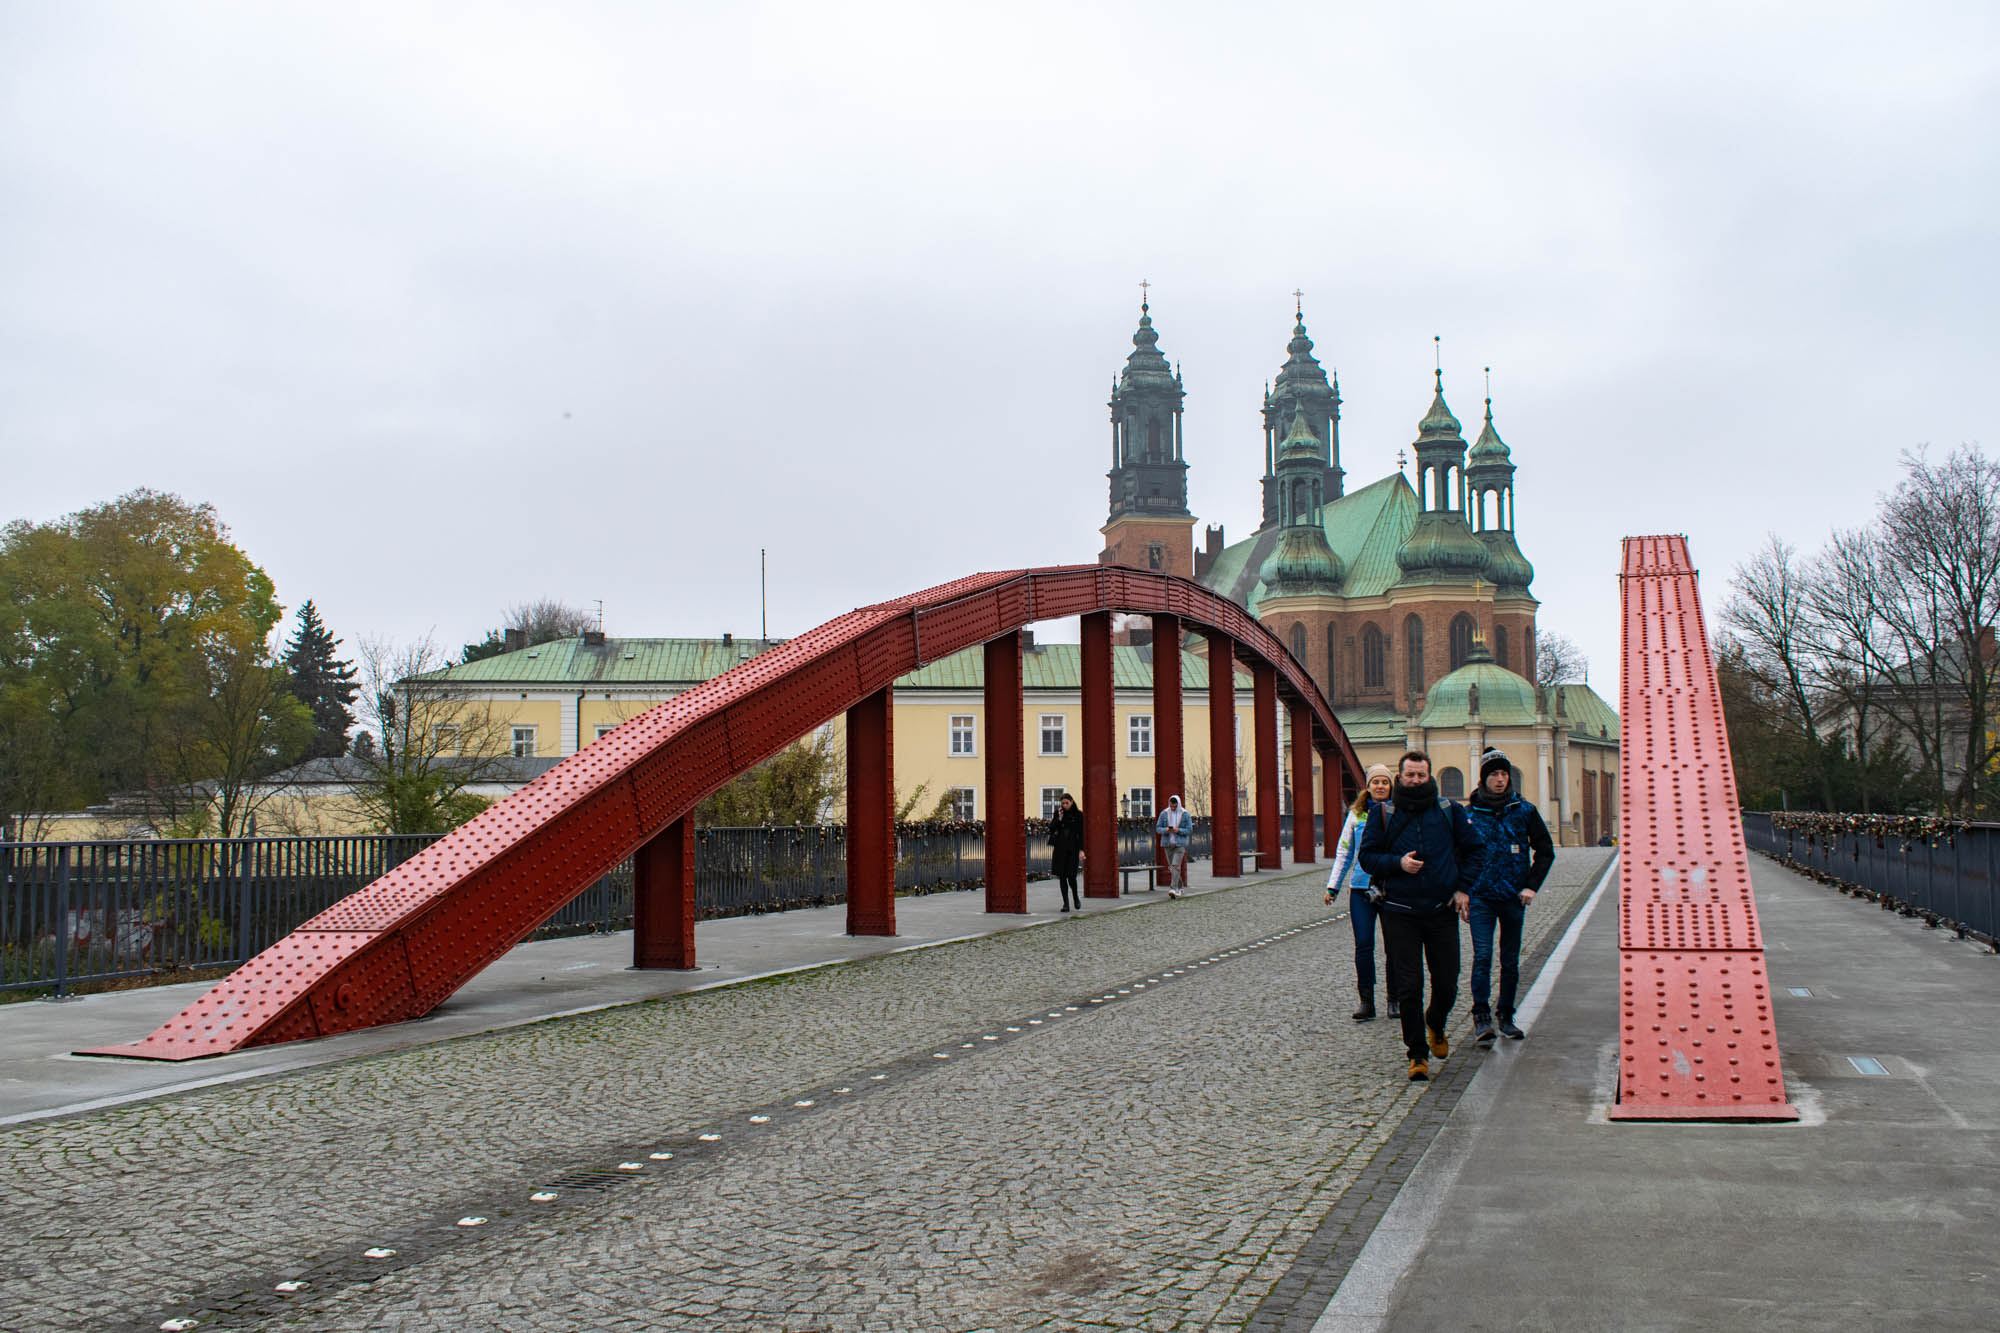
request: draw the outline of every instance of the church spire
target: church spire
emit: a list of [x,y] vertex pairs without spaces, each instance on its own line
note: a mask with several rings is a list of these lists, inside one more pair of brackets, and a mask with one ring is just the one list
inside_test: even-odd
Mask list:
[[1295,290],[1295,321],[1287,347],[1287,357],[1274,383],[1267,387],[1263,408],[1266,441],[1266,471],[1263,483],[1263,512],[1260,530],[1281,523],[1276,472],[1278,448],[1287,438],[1287,428],[1303,409],[1306,426],[1316,444],[1321,470],[1321,490],[1328,500],[1344,494],[1344,473],[1339,464],[1338,422],[1340,401],[1337,390],[1314,353],[1314,346],[1303,320],[1302,293]]
[[1129,355],[1115,382],[1108,405],[1113,432],[1104,561],[1192,575],[1192,518],[1187,505],[1187,466],[1183,454],[1182,413],[1185,393],[1177,370],[1159,348],[1160,337],[1150,315],[1150,291],[1146,290]]

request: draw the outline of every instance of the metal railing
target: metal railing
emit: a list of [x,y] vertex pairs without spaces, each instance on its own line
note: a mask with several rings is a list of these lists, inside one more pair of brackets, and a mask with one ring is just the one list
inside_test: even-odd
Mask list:
[[1742,816],[1746,845],[1805,873],[1850,890],[1860,890],[1888,906],[1993,942],[2000,941],[2000,823],[1967,824],[1941,836],[1905,838],[1892,831],[1872,829],[1866,816],[1853,818],[1853,827],[1827,827],[1827,817],[1815,817],[1812,828],[1785,828],[1768,812],[1744,812]]
[[[49,989],[62,996],[79,983],[237,966],[435,841],[436,834],[379,836],[0,843],[0,989]],[[831,905],[846,901],[845,829],[838,825],[698,829],[696,841],[696,913],[704,919]],[[900,893],[978,888],[986,876],[984,836],[977,828],[925,831],[899,832],[895,883]],[[632,870],[629,859],[563,906],[531,938],[630,928],[633,914]],[[1152,821],[1133,819],[1119,821],[1119,863],[1143,862],[1153,857]],[[1028,835],[1028,871],[1037,877],[1051,874],[1051,848],[1036,823]],[[1197,816],[1189,852],[1196,861],[1211,856],[1210,820]],[[1256,817],[1239,816],[1239,846],[1255,848]]]

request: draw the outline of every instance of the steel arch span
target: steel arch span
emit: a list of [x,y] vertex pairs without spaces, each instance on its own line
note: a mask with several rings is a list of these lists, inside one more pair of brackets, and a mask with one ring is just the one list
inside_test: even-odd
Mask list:
[[[1355,752],[1318,687],[1279,639],[1239,606],[1186,578],[1090,564],[979,574],[837,617],[631,720],[265,950],[140,1042],[84,1052],[177,1061],[421,1018],[627,856],[635,859],[635,963],[642,968],[693,966],[693,809],[702,798],[812,729],[846,714],[849,732],[849,932],[894,934],[894,796],[889,694],[895,680],[934,659],[986,646],[988,829],[1022,825],[1020,628],[1042,619],[1083,617],[1085,807],[1091,848],[1089,893],[1115,897],[1110,614],[1151,614],[1159,640],[1178,641],[1183,626],[1206,634],[1211,661],[1224,654],[1249,666],[1254,686],[1260,866],[1280,865],[1276,743],[1279,700],[1290,710],[1294,737],[1295,861],[1312,860],[1312,754],[1320,754],[1329,814],[1363,778]],[[988,910],[1025,911],[1025,840],[989,837]],[[1181,768],[1179,671],[1154,673],[1160,765]],[[1212,739],[1233,746],[1235,672],[1210,672]],[[1235,776],[1231,765],[1211,765],[1228,807],[1217,804],[1218,867],[1235,840]]]

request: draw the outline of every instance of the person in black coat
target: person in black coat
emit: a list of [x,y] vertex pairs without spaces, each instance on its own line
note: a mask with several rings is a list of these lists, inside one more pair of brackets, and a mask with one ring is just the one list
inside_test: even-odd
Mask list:
[[[1459,922],[1467,916],[1470,886],[1479,878],[1484,847],[1462,807],[1440,797],[1427,754],[1413,750],[1403,755],[1390,802],[1371,811],[1361,839],[1359,861],[1383,896],[1377,904],[1392,971],[1400,990],[1399,1005],[1411,1081],[1429,1078],[1428,1057],[1444,1058],[1450,1051],[1444,1028],[1455,998],[1460,964]],[[1428,1010],[1423,1005],[1423,972],[1428,964],[1432,995]]]
[[1081,897],[1077,881],[1085,840],[1084,820],[1079,807],[1069,794],[1065,793],[1059,799],[1057,811],[1049,822],[1049,836],[1052,849],[1052,868],[1061,885],[1063,903],[1062,912],[1081,909]]

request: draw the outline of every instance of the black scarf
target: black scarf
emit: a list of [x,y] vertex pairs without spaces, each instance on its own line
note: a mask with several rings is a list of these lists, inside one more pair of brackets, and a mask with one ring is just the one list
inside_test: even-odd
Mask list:
[[1393,789],[1392,798],[1395,808],[1400,812],[1413,815],[1435,806],[1438,799],[1438,789],[1435,779],[1428,779],[1422,784],[1414,787],[1398,782]]
[[1510,802],[1513,796],[1512,788],[1497,794],[1493,793],[1482,782],[1469,799],[1470,803],[1485,809],[1496,810],[1502,808]]

